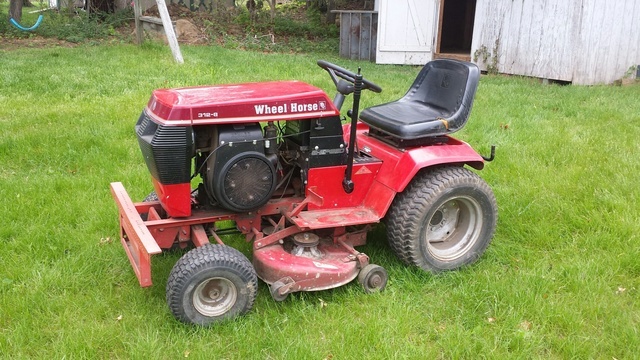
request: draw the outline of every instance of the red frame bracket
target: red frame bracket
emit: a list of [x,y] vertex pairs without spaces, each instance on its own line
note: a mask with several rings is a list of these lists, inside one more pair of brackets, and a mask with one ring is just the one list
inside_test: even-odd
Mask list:
[[123,186],[119,181],[110,185],[111,191],[119,210],[120,226],[120,239],[140,284],[143,287],[147,287],[152,286],[150,256],[163,252],[148,229],[145,225],[137,209],[131,200]]

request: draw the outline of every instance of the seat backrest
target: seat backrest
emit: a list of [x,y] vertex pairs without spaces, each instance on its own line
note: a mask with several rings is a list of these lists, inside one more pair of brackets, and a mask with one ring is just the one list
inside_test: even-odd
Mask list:
[[425,65],[408,91],[400,101],[417,102],[430,107],[442,114],[442,118],[449,122],[449,130],[455,131],[464,126],[471,110],[480,75],[479,69],[475,64],[449,59],[439,59],[431,61]]

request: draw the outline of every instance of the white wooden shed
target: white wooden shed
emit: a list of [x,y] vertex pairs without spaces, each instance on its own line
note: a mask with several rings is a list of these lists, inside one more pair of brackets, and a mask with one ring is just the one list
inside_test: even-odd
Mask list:
[[376,4],[379,15],[376,62],[392,64],[423,64],[435,58],[447,57],[474,61],[484,70],[495,70],[502,73],[530,76],[582,84],[610,83],[623,77],[640,64],[640,0],[395,0],[379,0]]

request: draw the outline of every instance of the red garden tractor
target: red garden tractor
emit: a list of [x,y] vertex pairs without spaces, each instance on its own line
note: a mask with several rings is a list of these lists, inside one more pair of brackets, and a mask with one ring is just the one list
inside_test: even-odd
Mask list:
[[[404,263],[432,272],[455,269],[474,262],[487,248],[496,227],[497,203],[489,186],[465,165],[478,170],[494,157],[494,147],[485,159],[464,142],[449,136],[467,123],[480,75],[476,65],[452,60],[436,60],[426,64],[404,97],[394,102],[373,106],[359,113],[361,91],[381,92],[381,88],[361,75],[322,60],[317,64],[329,73],[338,91],[332,101],[323,90],[303,82],[281,81],[155,90],[134,128],[155,190],[145,201],[133,203],[121,183],[111,183],[111,190],[120,212],[121,241],[142,287],[151,286],[151,256],[171,248],[195,246],[179,259],[170,273],[165,294],[172,315],[186,323],[209,325],[250,311],[258,291],[258,278],[268,285],[273,299],[280,302],[293,292],[324,290],[344,285],[357,278],[366,293],[384,290],[388,277],[386,269],[371,263],[369,257],[355,248],[366,243],[367,231],[384,219],[390,247]],[[251,261],[239,251],[223,243],[222,236],[232,231],[242,234],[253,248]],[[351,120],[343,126],[340,110],[347,95],[353,94],[353,107],[345,113]]]

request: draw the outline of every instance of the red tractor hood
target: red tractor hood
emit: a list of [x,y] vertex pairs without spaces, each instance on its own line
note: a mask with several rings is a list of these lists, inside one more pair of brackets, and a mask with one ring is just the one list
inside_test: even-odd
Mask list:
[[339,111],[323,90],[303,82],[293,81],[279,81],[212,86],[205,86],[171,89],[163,89],[155,90],[147,105],[146,113],[158,123],[168,125],[186,126],[212,124],[291,120],[326,117],[339,115]]

